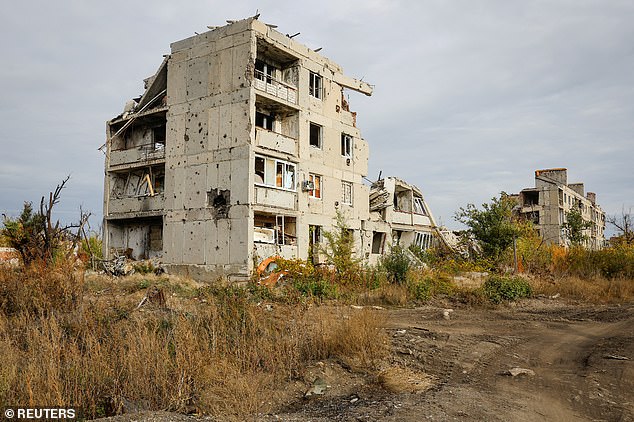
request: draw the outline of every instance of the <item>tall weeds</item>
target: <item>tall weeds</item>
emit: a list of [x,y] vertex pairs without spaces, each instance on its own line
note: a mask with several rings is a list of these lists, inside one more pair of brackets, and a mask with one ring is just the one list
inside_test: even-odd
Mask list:
[[48,276],[36,272],[0,271],[0,355],[4,358],[0,370],[0,404],[18,406],[79,406],[88,417],[104,416],[140,409],[163,409],[181,412],[199,412],[237,418],[269,410],[269,401],[262,399],[274,393],[285,381],[300,377],[307,364],[314,359],[336,358],[360,368],[368,368],[385,353],[384,335],[380,330],[380,319],[370,311],[349,310],[334,312],[323,307],[276,304],[272,310],[253,302],[246,290],[225,288],[193,299],[198,301],[193,313],[149,306],[134,311],[134,305],[117,302],[116,291],[109,297],[87,297],[82,300],[74,283],[81,286],[81,280],[68,268]]

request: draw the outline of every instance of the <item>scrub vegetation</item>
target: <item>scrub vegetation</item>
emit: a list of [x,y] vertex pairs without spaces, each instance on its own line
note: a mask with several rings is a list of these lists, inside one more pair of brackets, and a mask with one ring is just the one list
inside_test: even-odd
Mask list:
[[[98,236],[92,235],[78,243],[78,255],[69,254],[63,238],[45,253],[37,252],[47,228],[45,215],[27,207],[17,220],[5,219],[2,236],[11,245],[23,245],[23,265],[16,267],[0,266],[0,354],[4,359],[0,372],[0,403],[32,407],[43,404],[64,407],[77,405],[88,419],[140,410],[161,410],[212,415],[238,419],[272,411],[288,404],[281,398],[287,384],[311,382],[306,369],[319,362],[334,361],[351,371],[378,381],[392,351],[385,327],[384,307],[494,307],[531,297],[541,296],[596,303],[622,303],[634,300],[634,246],[627,240],[595,252],[574,246],[567,249],[542,244],[525,223],[513,221],[504,197],[481,210],[469,206],[460,212],[466,224],[475,227],[471,234],[488,245],[469,257],[437,249],[406,251],[396,246],[374,268],[352,257],[353,248],[343,220],[338,220],[333,233],[327,233],[325,253],[332,264],[316,267],[307,261],[278,259],[278,270],[285,273],[274,287],[263,287],[257,279],[238,285],[219,280],[211,285],[177,277],[139,272],[127,277],[111,277],[89,270],[90,259],[77,259],[100,247]],[[476,276],[478,283],[466,284],[459,280]],[[495,226],[495,237],[485,232]]]

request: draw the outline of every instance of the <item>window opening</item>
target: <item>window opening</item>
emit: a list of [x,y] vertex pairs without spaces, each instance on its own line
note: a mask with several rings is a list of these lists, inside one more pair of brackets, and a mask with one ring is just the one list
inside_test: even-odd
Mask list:
[[353,140],[352,136],[348,135],[349,134],[342,133],[341,136],[341,155],[345,157],[351,158],[352,156],[352,144]]
[[276,69],[275,67],[264,62],[260,60],[256,60],[255,69],[255,77],[258,79],[270,84],[274,78]]
[[343,204],[352,205],[353,199],[353,187],[351,182],[342,181],[342,202]]
[[273,115],[271,115],[256,111],[256,121],[255,119],[256,126],[265,129],[272,131],[273,131],[273,124],[274,120],[275,120]]
[[311,122],[310,125],[310,146],[311,146],[322,149],[322,126],[316,124]]
[[255,159],[255,183],[258,184],[292,190],[296,190],[296,168],[294,164],[281,160],[256,156]]
[[383,252],[385,233],[381,232],[373,232],[372,247],[372,253],[375,254],[380,254]]
[[321,198],[321,175],[309,174],[309,182],[312,189],[309,190],[309,196],[315,198]]
[[414,213],[425,215],[427,215],[423,199],[419,197],[414,197]]
[[318,74],[310,71],[309,82],[309,95],[315,98],[322,99],[322,88],[323,90],[322,81],[322,77]]

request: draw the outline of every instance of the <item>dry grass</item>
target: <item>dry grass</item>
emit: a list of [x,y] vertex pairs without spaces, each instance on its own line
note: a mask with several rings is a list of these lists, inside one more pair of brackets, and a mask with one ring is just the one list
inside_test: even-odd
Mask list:
[[[168,292],[168,309],[149,306],[134,311],[148,278],[128,279],[119,284],[105,279],[89,281],[91,292],[82,299],[76,293],[56,296],[78,282],[73,273],[61,270],[49,279],[41,273],[5,272],[0,275],[0,354],[3,358],[0,374],[0,402],[26,406],[48,405],[81,407],[89,417],[104,416],[126,411],[146,409],[204,413],[239,419],[269,410],[268,398],[287,381],[300,378],[305,367],[314,360],[334,358],[361,370],[371,370],[374,363],[386,354],[387,342],[381,328],[380,312],[369,310],[337,309],[299,304],[274,304],[272,309],[254,303],[244,289],[219,289],[213,294],[192,296],[197,287],[181,280],[171,285],[168,279],[150,279],[150,283],[161,284]],[[25,305],[31,294],[38,297],[37,306]]]
[[564,297],[594,303],[622,303],[629,302],[634,300],[634,280],[630,279],[607,279],[599,277],[592,279],[588,279],[570,276],[571,277],[554,278],[556,279],[540,277],[531,279],[530,282],[533,288],[534,294],[552,296],[559,294]]

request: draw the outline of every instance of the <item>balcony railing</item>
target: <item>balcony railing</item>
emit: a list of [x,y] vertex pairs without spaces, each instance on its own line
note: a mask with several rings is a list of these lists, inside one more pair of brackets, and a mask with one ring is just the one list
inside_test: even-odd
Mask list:
[[255,88],[282,99],[293,104],[297,104],[297,88],[293,86],[278,80],[258,70],[254,70],[254,75],[253,84]]
[[159,147],[153,145],[152,143],[133,148],[120,150],[112,150],[110,153],[110,157],[109,166],[115,166],[124,164],[139,163],[140,165],[144,165],[149,161],[161,160],[165,158],[165,147],[161,143]]

